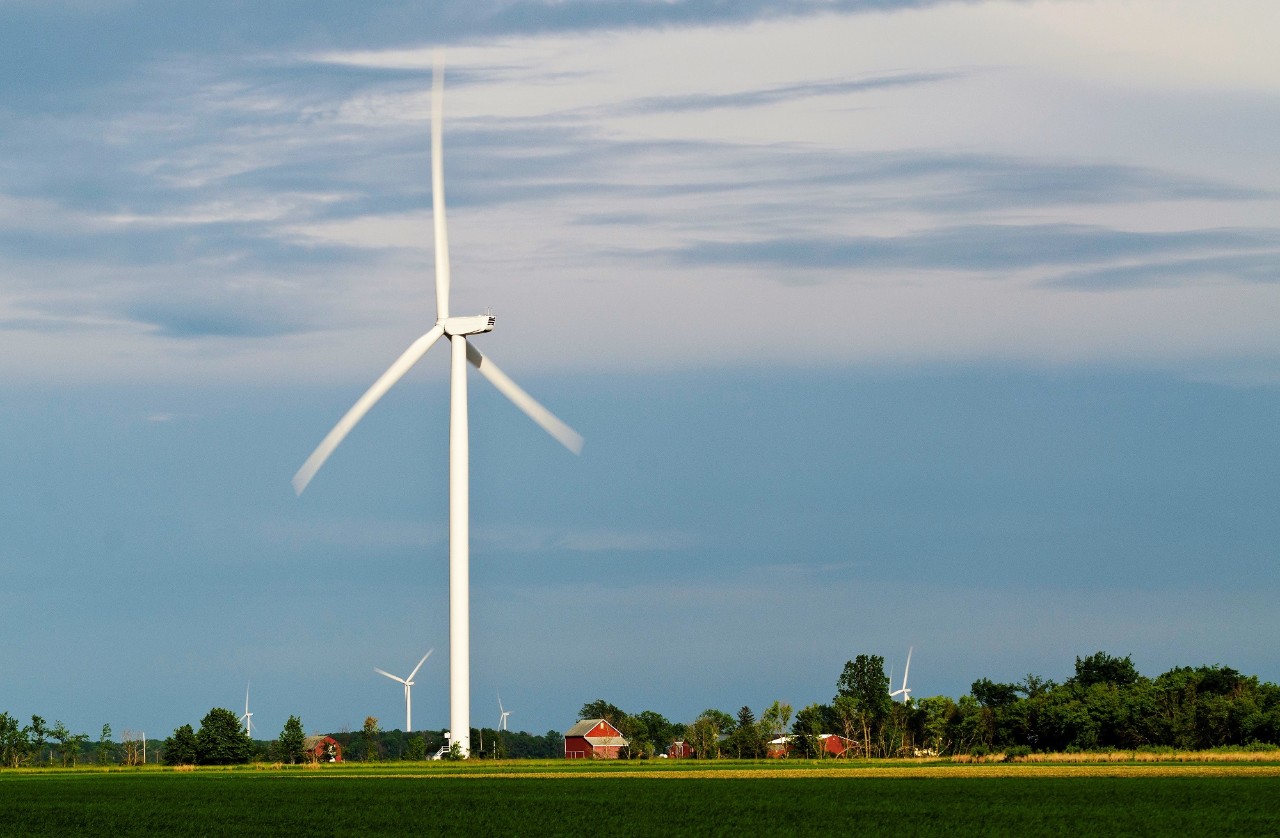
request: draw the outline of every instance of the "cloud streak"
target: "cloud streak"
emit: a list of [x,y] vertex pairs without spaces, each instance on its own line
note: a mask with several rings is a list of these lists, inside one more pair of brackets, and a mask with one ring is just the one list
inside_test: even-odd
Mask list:
[[1088,262],[1159,257],[1171,254],[1211,250],[1273,250],[1280,245],[1280,230],[1216,230],[1156,233],[1133,232],[1088,225],[1045,224],[1041,225],[978,225],[940,228],[896,236],[875,237],[781,238],[735,242],[700,242],[660,254],[681,266],[744,264],[805,269],[899,269],[1005,271]]

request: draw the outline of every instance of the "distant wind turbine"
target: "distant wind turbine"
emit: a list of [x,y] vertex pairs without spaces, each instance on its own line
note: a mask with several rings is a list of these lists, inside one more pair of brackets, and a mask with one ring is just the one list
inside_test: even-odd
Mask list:
[[422,658],[406,678],[401,678],[379,668],[374,667],[374,671],[404,685],[404,690],[406,705],[406,719],[405,734],[411,733],[413,729],[411,723],[411,688],[414,683],[413,679],[423,664],[434,650],[432,647]]
[[901,688],[890,693],[890,697],[901,695],[904,704],[908,702],[911,690],[907,687],[907,682],[909,671],[911,656],[914,647],[909,647],[909,650]]
[[498,694],[498,700],[500,711],[500,715],[499,730],[503,731],[507,731],[507,718],[511,715],[511,711],[505,711],[501,701],[500,694]]
[[249,708],[249,689],[250,685],[247,681],[246,688],[245,712],[241,719],[245,725],[245,734],[251,738],[253,726],[251,719],[253,715]]
[[450,739],[468,756],[470,739],[469,700],[469,447],[466,363],[470,362],[482,376],[540,427],[575,454],[581,451],[582,437],[525,392],[466,339],[493,330],[496,321],[493,315],[449,316],[450,275],[443,180],[442,126],[443,110],[443,65],[437,56],[433,81],[432,142],[432,181],[437,319],[433,327],[409,346],[330,431],[291,480],[299,496],[330,455],[373,405],[413,367],[436,341],[447,335],[452,350],[450,373],[449,490]]

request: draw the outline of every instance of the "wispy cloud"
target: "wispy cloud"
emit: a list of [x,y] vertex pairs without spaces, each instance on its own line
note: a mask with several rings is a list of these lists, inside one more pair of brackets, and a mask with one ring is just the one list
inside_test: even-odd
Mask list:
[[802,84],[793,84],[722,94],[711,93],[647,97],[633,100],[607,109],[617,113],[637,113],[695,111],[705,111],[726,108],[743,108],[764,106],[783,101],[841,95],[886,88],[922,85],[952,80],[964,76],[960,71],[941,72],[901,72],[841,80],[816,81]]
[[1226,282],[1273,283],[1280,282],[1280,249],[1249,253],[1232,253],[1187,259],[1112,266],[1067,272],[1043,282],[1046,287],[1095,291],[1121,290],[1148,287],[1175,286],[1198,282]]
[[659,254],[681,264],[749,264],[810,269],[868,268],[999,271],[1081,263],[1096,263],[1136,257],[1162,257],[1172,254],[1211,250],[1270,250],[1280,246],[1280,230],[1212,230],[1158,233],[1134,232],[1087,225],[1048,224],[1044,225],[985,225],[941,228],[894,236],[877,237],[783,238],[735,242],[701,242]]

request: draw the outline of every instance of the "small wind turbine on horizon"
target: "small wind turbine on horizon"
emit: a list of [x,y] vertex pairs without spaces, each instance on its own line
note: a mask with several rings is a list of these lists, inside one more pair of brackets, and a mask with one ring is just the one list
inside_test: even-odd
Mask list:
[[252,734],[253,725],[251,720],[253,715],[249,708],[249,692],[250,684],[248,681],[246,685],[245,711],[241,719],[245,725],[245,734],[251,738]]
[[499,730],[503,731],[507,731],[507,718],[511,715],[511,711],[506,711],[501,702],[500,693],[498,695],[498,700],[500,711]]
[[[909,672],[910,663],[913,647],[909,647],[909,650],[901,688],[890,693],[890,697],[901,695],[904,704],[908,702],[911,690],[907,687],[907,680]],[[891,677],[891,682],[890,686],[892,686],[892,674]]]
[[464,756],[469,754],[470,733],[469,710],[469,440],[466,366],[468,362],[521,411],[574,454],[581,452],[583,437],[535,400],[475,348],[466,338],[493,330],[496,320],[493,315],[450,316],[450,272],[443,181],[442,125],[443,111],[443,65],[438,55],[433,76],[433,102],[431,132],[433,212],[437,319],[433,327],[412,343],[343,416],[302,465],[291,481],[299,496],[330,455],[365,414],[445,335],[450,343],[449,510],[450,738],[461,747]]
[[406,719],[405,734],[411,733],[413,729],[411,723],[411,688],[414,683],[413,679],[419,670],[435,649],[431,648],[422,658],[406,678],[401,678],[375,666],[374,671],[404,685],[404,690],[406,705]]

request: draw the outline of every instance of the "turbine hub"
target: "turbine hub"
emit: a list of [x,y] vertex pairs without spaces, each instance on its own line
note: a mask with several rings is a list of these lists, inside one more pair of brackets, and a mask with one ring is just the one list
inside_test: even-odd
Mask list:
[[445,334],[452,336],[458,335],[463,336],[477,334],[492,331],[496,321],[496,316],[489,314],[479,315],[451,317],[445,318],[442,324]]

